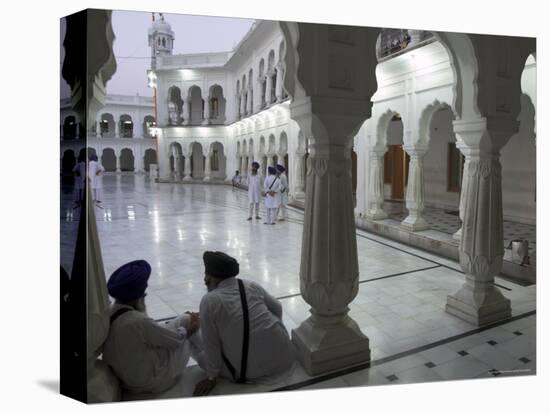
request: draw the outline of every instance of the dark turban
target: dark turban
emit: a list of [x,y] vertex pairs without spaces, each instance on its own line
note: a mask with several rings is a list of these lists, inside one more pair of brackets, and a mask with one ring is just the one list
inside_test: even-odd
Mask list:
[[283,172],[286,170],[284,166],[279,164],[277,164],[276,167],[278,171],[282,173]]
[[147,287],[147,282],[151,273],[151,267],[145,260],[136,260],[126,264],[117,269],[111,276],[108,282],[108,290],[110,295],[114,298],[121,301],[132,301],[141,298],[144,294]]
[[258,162],[254,161],[253,163],[252,161],[252,168],[257,169],[259,169],[260,165]]
[[222,252],[216,251],[217,252],[207,251],[203,255],[203,259],[205,267],[205,273],[218,278],[224,279],[236,276],[239,272],[239,264],[234,258]]
[[269,166],[268,169],[269,174],[276,174],[276,168],[271,166]]

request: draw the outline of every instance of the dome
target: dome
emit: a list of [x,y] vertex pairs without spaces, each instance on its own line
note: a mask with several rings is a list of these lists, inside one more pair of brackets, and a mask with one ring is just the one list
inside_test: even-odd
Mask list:
[[171,34],[172,32],[171,27],[165,20],[164,22],[164,17],[160,19],[155,21],[152,26],[152,32],[162,32],[167,34]]

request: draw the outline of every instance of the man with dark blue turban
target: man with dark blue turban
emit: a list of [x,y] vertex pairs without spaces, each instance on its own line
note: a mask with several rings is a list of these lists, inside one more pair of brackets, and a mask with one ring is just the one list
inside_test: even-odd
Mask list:
[[199,364],[207,372],[207,378],[199,382],[195,387],[194,396],[207,395],[215,386],[218,378],[225,378],[240,383],[248,382],[265,383],[283,380],[284,376],[290,374],[295,360],[291,342],[287,331],[282,321],[282,305],[257,283],[236,278],[239,272],[239,263],[232,257],[222,252],[206,251],[203,256],[205,271],[204,281],[208,291],[201,301],[200,305],[201,331],[204,348]]
[[258,174],[258,170],[260,166],[257,161],[252,162],[251,174],[247,178],[248,193],[249,203],[249,214],[248,221],[252,220],[253,213],[255,207],[255,215],[256,219],[261,219],[259,213],[259,209],[261,194],[261,184],[260,177]]
[[276,168],[272,166],[268,166],[268,171],[269,175],[265,178],[264,182],[265,204],[265,220],[264,224],[272,225],[275,224],[276,213],[278,206],[278,200],[277,195],[280,190],[280,181],[278,176],[276,176]]
[[[141,393],[157,393],[165,391],[175,384],[187,364],[191,350],[195,358],[195,347],[191,345],[190,339],[199,328],[198,314],[184,314],[164,326],[157,323],[146,314],[145,300],[147,285],[151,272],[151,266],[144,260],[136,260],[128,263],[117,269],[111,276],[107,284],[109,293],[115,300],[111,314],[111,322],[109,334],[103,348],[103,360],[110,365],[126,390]],[[203,346],[199,341],[196,346]]]

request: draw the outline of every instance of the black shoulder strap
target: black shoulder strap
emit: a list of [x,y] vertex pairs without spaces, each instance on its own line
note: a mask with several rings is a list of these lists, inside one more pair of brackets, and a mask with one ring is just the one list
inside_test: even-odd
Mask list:
[[246,375],[248,354],[249,342],[249,315],[244,283],[239,278],[238,281],[239,291],[243,313],[243,338],[241,358],[241,363],[240,376],[237,378],[235,369],[222,350],[222,358],[224,363],[229,371],[235,382],[240,383],[246,383]]
[[276,177],[272,182],[269,188],[270,191],[274,183],[278,178],[279,180],[279,178],[277,175]]
[[249,315],[246,295],[243,282],[240,278],[238,281],[240,295],[243,313],[243,339],[241,361],[240,378],[236,381],[239,383],[246,383],[246,377],[247,363],[249,347]]
[[110,324],[112,325],[116,319],[117,319],[123,314],[130,311],[133,311],[133,309],[125,307],[119,309],[113,314],[111,315],[110,320]]

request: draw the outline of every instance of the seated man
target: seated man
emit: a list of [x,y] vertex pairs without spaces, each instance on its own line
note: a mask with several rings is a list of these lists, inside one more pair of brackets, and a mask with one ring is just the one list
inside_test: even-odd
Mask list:
[[235,276],[239,273],[239,264],[235,259],[224,253],[206,251],[203,256],[205,267],[205,282],[208,292],[202,299],[200,305],[200,319],[202,338],[204,346],[203,359],[197,360],[209,377],[195,385],[194,396],[206,395],[215,387],[217,377],[230,378],[239,383],[249,381],[256,382],[275,377],[289,371],[294,364],[294,353],[287,331],[282,322],[282,305],[258,284],[248,281],[237,280]]
[[146,295],[147,282],[151,272],[151,266],[144,260],[136,260],[123,265],[112,274],[108,282],[108,293],[116,300],[112,308],[110,330],[103,349],[103,360],[110,365],[122,383],[122,387],[133,392],[148,393],[160,393],[170,388],[182,373],[187,364],[191,349],[189,339],[197,330],[199,326],[198,314],[185,314],[177,318],[164,328],[147,316],[144,299]]

